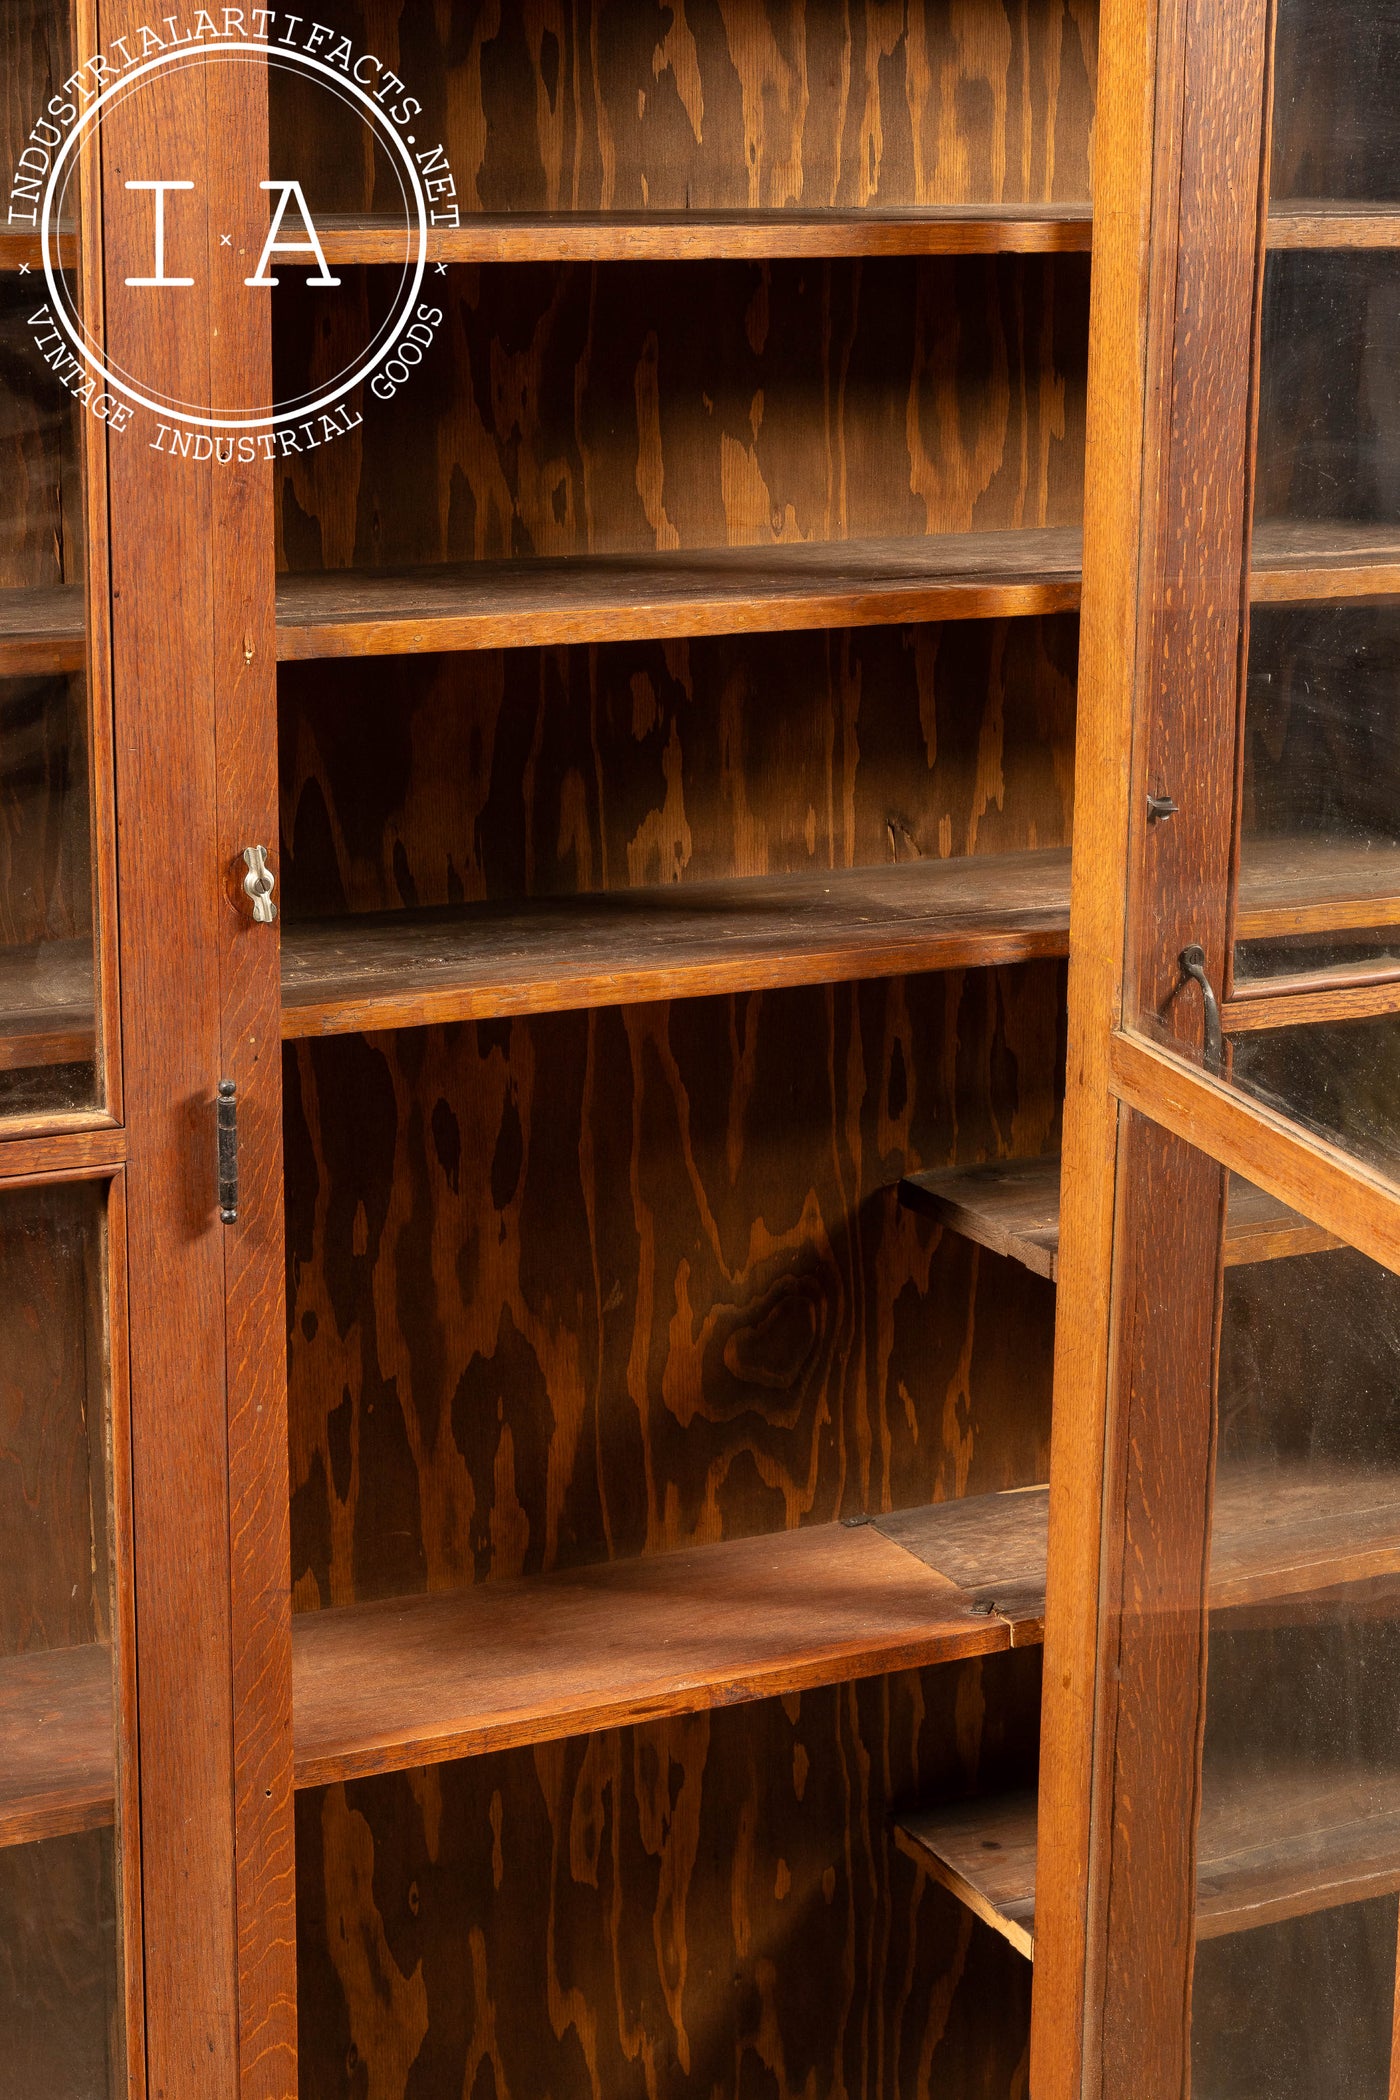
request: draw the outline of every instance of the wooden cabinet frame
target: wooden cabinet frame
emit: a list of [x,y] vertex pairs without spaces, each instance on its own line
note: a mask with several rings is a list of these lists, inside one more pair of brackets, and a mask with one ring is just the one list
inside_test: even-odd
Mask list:
[[[1029,1645],[1039,1637],[1037,1598],[944,1578],[906,1607],[898,1537],[860,1519],[845,1538],[776,1557],[736,1550],[709,1603],[732,1646],[707,1672],[619,1667],[616,1687],[504,1688],[496,1707],[449,1697],[452,1655],[523,1647],[510,1595],[495,1620],[426,1607],[373,1650],[388,1683],[401,1649],[436,1673],[433,1712],[374,1736],[361,1703],[326,1701],[294,1769],[281,1080],[282,1039],[444,1022],[1071,956],[1066,1102],[1057,1252],[1036,1255],[1058,1286],[1034,1944],[1033,2100],[1178,2100],[1186,2092],[1226,1169],[1390,1269],[1400,1271],[1400,1197],[1389,1180],[1188,1062],[1199,1009],[1179,995],[1181,948],[1197,941],[1228,999],[1237,910],[1240,701],[1250,597],[1279,595],[1283,556],[1250,540],[1270,87],[1271,0],[1102,0],[1084,546],[1069,527],[930,535],[921,571],[896,540],[846,560],[780,547],[728,557],[502,561],[367,588],[356,572],[274,577],[274,475],[266,463],[174,476],[137,443],[88,444],[88,605],[103,1107],[0,1129],[0,1185],[94,1176],[110,1182],[114,1387],[130,1410],[129,1612],[123,1635],[123,1785],[132,2095],[287,2100],[298,2084],[293,1784],[321,1785],[585,1731]],[[882,867],[825,884],[773,878],[762,954],[719,953],[703,922],[737,906],[738,877],[706,885],[695,926],[656,918],[645,957],[621,958],[579,909],[535,919],[549,956],[532,980],[481,919],[478,973],[414,971],[388,946],[359,980],[250,919],[241,885],[244,847],[278,842],[278,661],[1065,613],[1082,604],[1074,858],[1052,847],[1033,871],[1012,864],[964,890],[958,861],[937,870],[940,923]],[[940,218],[697,213],[688,229],[601,214],[486,216],[437,242],[451,262],[665,258],[1084,253],[1085,206]],[[104,264],[102,231],[120,226],[126,165],[172,147],[200,172],[203,247],[258,240],[224,143],[267,158],[267,84],[252,67],[230,81],[188,77],[171,138],[150,139],[131,114],[109,126],[85,224],[84,287],[116,353],[139,357],[147,323]],[[272,326],[250,336],[202,279],[177,320],[191,364],[248,393],[270,390]],[[807,1644],[782,1629],[812,1552],[848,1586],[851,1619]],[[215,1207],[215,1094],[236,1089],[241,1205],[227,1226]],[[297,1649],[304,1681],[350,1679],[371,1653],[320,1626]],[[80,0],[78,29],[95,49],[141,26],[139,0]],[[629,1576],[546,1593],[624,1618]],[[364,262],[381,236],[362,222],[337,227],[330,256]],[[1400,991],[1385,984],[1349,991],[1347,1011],[1395,1011]],[[764,1644],[743,1623],[755,1595],[781,1629]],[[1148,824],[1147,795],[1176,797],[1172,823]],[[639,1584],[639,1616],[665,1608],[664,1585]],[[921,1196],[946,1225],[948,1188]]]
[[[1200,1006],[1181,997],[1180,950],[1198,941],[1215,982],[1231,986],[1244,671],[1250,599],[1276,595],[1251,560],[1250,520],[1267,195],[1273,8],[1270,4],[1115,6],[1106,25],[1095,226],[1095,315],[1086,526],[1070,1004],[1040,1808],[1032,2090],[1038,2100],[1127,2092],[1175,2100],[1189,2090],[1196,1824],[1199,1801],[1225,1167],[1400,1273],[1400,1194],[1390,1180],[1176,1053],[1200,1040]],[[1311,1014],[1394,1011],[1393,986],[1377,985],[1336,1002],[1314,994]],[[1309,1018],[1298,998],[1261,1001],[1248,1026]],[[1316,595],[1389,587],[1385,570],[1346,585],[1318,577]],[[1173,794],[1181,806],[1169,824],[1148,822],[1147,796]]]

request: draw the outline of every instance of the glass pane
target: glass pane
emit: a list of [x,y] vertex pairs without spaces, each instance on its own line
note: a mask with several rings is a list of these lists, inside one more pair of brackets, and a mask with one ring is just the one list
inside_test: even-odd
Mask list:
[[1242,838],[1235,975],[1241,984],[1281,978],[1280,991],[1400,975],[1395,923],[1400,917],[1400,800],[1397,796],[1394,672],[1400,657],[1400,601],[1329,596],[1339,576],[1384,568],[1400,544],[1400,393],[1392,382],[1400,347],[1400,253],[1288,249],[1270,255],[1266,266],[1255,512],[1255,567],[1290,566],[1313,579],[1296,584],[1302,603],[1258,605],[1251,620],[1245,712]]
[[1275,898],[1269,930],[1236,943],[1236,988],[1251,980],[1288,978],[1277,990],[1302,990],[1321,978],[1355,984],[1400,974],[1400,712],[1394,704],[1400,672],[1400,601],[1259,608],[1252,623],[1245,731],[1241,868],[1241,924],[1248,935],[1255,901],[1271,890]]
[[1232,1042],[1232,1076],[1237,1085],[1359,1157],[1400,1179],[1400,1015],[1383,1015],[1238,1034]]
[[[12,196],[0,241],[0,1116],[70,1110],[94,1105],[98,1092],[93,897],[93,801],[84,597],[86,555],[83,454],[100,425],[84,426],[84,409],[52,369],[68,346],[43,318],[50,303],[41,265],[37,200]],[[0,19],[0,162],[13,169],[30,146],[29,135],[46,102],[72,70],[67,0],[7,0]],[[60,272],[74,302],[79,303],[76,181],[61,205]]]
[[1197,2100],[1389,2100],[1400,1862],[1400,1279],[1348,1248],[1232,1263],[1227,1229],[1210,1570],[1211,1609],[1198,1862],[1193,2052]]
[[95,2100],[125,2089],[113,1688],[112,1421],[108,1394],[104,1305],[105,1192],[99,1184],[0,1191],[0,2038],[0,2091],[51,2100]]
[[1400,10],[1393,0],[1355,0],[1341,8],[1325,0],[1278,0],[1273,118],[1272,194],[1277,200],[1367,202],[1400,198],[1400,109],[1392,87],[1400,62]]

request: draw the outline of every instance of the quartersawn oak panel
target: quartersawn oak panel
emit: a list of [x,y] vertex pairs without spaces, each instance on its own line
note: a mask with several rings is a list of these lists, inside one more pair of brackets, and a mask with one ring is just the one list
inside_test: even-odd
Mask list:
[[[1093,0],[981,0],[973,11],[952,0],[917,0],[899,9],[833,0],[568,0],[529,0],[503,7],[494,0],[461,0],[448,11],[337,0],[320,17],[384,56],[426,106],[415,130],[448,148],[462,213],[624,212],[974,204],[1089,198],[1099,10]],[[281,74],[272,75],[273,151],[303,176],[313,207],[351,212],[402,208],[384,159],[366,157],[359,120]]]
[[[460,266],[429,282],[443,322],[433,347],[390,413],[370,414],[353,436],[279,463],[279,566],[296,571],[520,557],[661,552],[1078,524],[1081,513],[1089,258],[1072,255],[740,263]],[[337,365],[340,326],[372,329],[392,288],[388,273],[348,269],[337,293],[286,286],[275,313],[278,387],[297,391]]]
[[1053,1148],[1059,1128],[1062,967],[1032,966],[307,1042],[285,1052],[293,1573],[297,1605],[339,1604],[732,1537],[1045,1478],[1052,1309],[1042,1283],[899,1211],[893,1185],[907,1169],[969,1156]]
[[1077,621],[1060,618],[885,628],[287,666],[279,674],[281,881],[287,919],[806,871],[1068,843],[1072,797]]
[[1024,2092],[1030,1973],[1014,1954],[904,1860],[887,1834],[890,1815],[925,1795],[1031,1782],[1040,1666],[1033,1651],[874,1680],[306,1793],[298,1797],[298,1914],[303,2100],[408,2099],[410,2095],[605,2094],[616,2100],[705,2100],[753,2092],[788,2100],[841,2092],[898,2100],[909,2094],[974,2091],[1003,2100]]

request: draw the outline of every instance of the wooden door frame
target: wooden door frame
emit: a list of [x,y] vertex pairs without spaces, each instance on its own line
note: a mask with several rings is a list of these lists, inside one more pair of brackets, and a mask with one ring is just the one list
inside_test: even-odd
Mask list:
[[[1224,1167],[1239,1173],[1400,1274],[1400,1194],[1391,1180],[1215,1078],[1188,1057],[1201,1028],[1199,1003],[1177,999],[1180,948],[1200,941],[1213,981],[1225,987],[1235,862],[1271,64],[1272,0],[1105,0],[1101,54],[1070,996],[1042,1744],[1031,2091],[1037,2100],[1079,2100],[1123,2090],[1167,2100],[1189,2091],[1193,1860],[1206,1661],[1205,1626]],[[1128,1576],[1134,1528],[1152,1557],[1153,1602],[1175,1612],[1175,1642],[1156,1640]],[[1181,808],[1168,824],[1148,825],[1147,793],[1172,793]],[[1118,1729],[1131,1700],[1138,1726]]]
[[[296,2084],[290,1631],[280,1087],[280,979],[277,928],[253,925],[240,889],[243,845],[277,846],[272,468],[169,460],[132,428],[109,436],[111,631],[128,1232],[132,1449],[146,2041],[151,2089],[173,2100],[291,2100]],[[102,132],[107,343],[120,364],[139,371],[147,331],[176,330],[191,383],[271,397],[271,331],[235,326],[210,267],[224,229],[255,242],[268,130],[265,69],[189,67],[165,93],[161,137],[145,131],[139,104],[119,105]],[[122,290],[125,169],[140,160],[142,175],[194,174],[201,192],[182,221],[197,282],[157,316]],[[214,1105],[220,1080],[237,1086],[241,1199],[236,1223],[219,1222]],[[147,15],[136,0],[99,0],[99,49],[135,32]]]

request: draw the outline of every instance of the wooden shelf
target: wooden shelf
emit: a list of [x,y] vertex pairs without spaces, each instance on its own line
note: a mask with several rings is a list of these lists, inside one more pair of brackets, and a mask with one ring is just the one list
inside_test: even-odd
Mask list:
[[[1088,200],[1078,203],[861,210],[668,211],[645,214],[567,212],[468,216],[459,229],[430,229],[427,252],[432,263],[750,260],[772,258],[1087,252],[1091,247],[1092,209]],[[411,247],[403,224],[383,217],[330,215],[316,219],[324,250],[331,264],[403,264]]]
[[[285,1039],[722,993],[747,989],[1003,964],[1068,953],[1069,853],[1062,848],[1032,853],[896,863],[881,867],[667,886],[566,898],[286,922],[282,934],[283,1032]],[[1388,882],[1400,882],[1400,856],[1263,842],[1251,855],[1241,902],[1242,938],[1374,922]]]
[[1400,847],[1385,843],[1366,844],[1315,838],[1244,838],[1241,850],[1240,909],[1237,936],[1241,940],[1366,930],[1400,924]]
[[283,938],[283,1035],[288,1038],[713,994],[733,990],[995,964],[1067,952],[1067,851],[899,863],[877,868],[659,887],[557,900],[387,914],[286,926]]
[[90,1061],[95,1054],[94,952],[90,939],[72,939],[0,946],[0,1072]]
[[[0,274],[17,274],[23,269],[43,282],[42,244],[37,229],[30,232],[7,227],[0,229]],[[59,235],[58,252],[60,264],[70,266],[76,261],[77,247],[75,234],[68,228]]]
[[[1223,1465],[1217,1478],[1213,1519],[1210,1599],[1213,1611],[1254,1611],[1259,1607],[1313,1600],[1348,1585],[1386,1581],[1400,1574],[1400,1476],[1326,1464]],[[939,1505],[937,1531],[930,1531],[925,1509],[898,1513],[875,1520],[880,1533],[933,1564],[979,1605],[1007,1622],[1012,1647],[1035,1643],[1043,1631],[1049,1490],[1041,1487]]]
[[1273,201],[1268,216],[1266,241],[1269,252],[1298,249],[1327,250],[1360,249],[1390,249],[1400,247],[1400,204],[1363,204],[1348,200],[1294,199]]
[[[293,1629],[296,1780],[303,1787],[758,1698],[1008,1648],[1012,1630],[947,1578],[869,1525],[834,1524],[412,1599],[297,1615]],[[917,1512],[932,1555],[942,1518],[958,1504]]]
[[0,1659],[0,1847],[106,1826],[114,1820],[114,1743],[112,1655],[107,1646],[90,1645]]
[[[1057,1280],[1059,1229],[1060,1160],[1056,1155],[1025,1160],[1005,1161],[906,1176],[898,1186],[903,1206],[933,1217],[940,1225],[1052,1281]],[[1224,1259],[1229,1267],[1335,1248],[1342,1243],[1238,1175],[1230,1176]]]
[[283,575],[277,588],[278,656],[283,660],[663,638],[1060,612],[1078,606],[1082,539],[1076,530],[1028,530],[676,553],[489,561],[408,570],[322,571]]
[[65,673],[84,669],[86,661],[84,593],[80,585],[30,590],[0,589],[0,677]]
[[[1042,1487],[921,1507],[853,1525],[830,1525],[445,1593],[297,1615],[293,1635],[297,1785],[308,1786],[943,1661],[1035,1644],[1043,1638],[1048,1490]],[[1233,1468],[1217,1484],[1211,1596],[1213,1610],[1252,1609],[1400,1573],[1400,1479],[1328,1467]]]
[[[1400,1887],[1400,1771],[1321,1765],[1304,1767],[1280,1766],[1215,1774],[1207,1766],[1198,1835],[1196,1934],[1204,1941],[1392,1893]],[[900,1848],[1029,1959],[1033,1950],[1036,1850],[1036,1798],[1023,1792],[909,1815],[895,1826]]]
[[[285,574],[278,580],[278,656],[283,661],[505,647],[1055,613],[1078,607],[1081,576],[1081,535],[1068,527],[630,556],[610,555],[448,564],[405,570],[330,570]],[[1282,521],[1256,526],[1251,591],[1253,603],[1305,602],[1400,592],[1400,532],[1383,526]]]
[[1400,592],[1400,533],[1394,527],[1334,521],[1301,524],[1288,521],[1264,521],[1255,524],[1250,597],[1253,604],[1298,603],[1380,596]]

